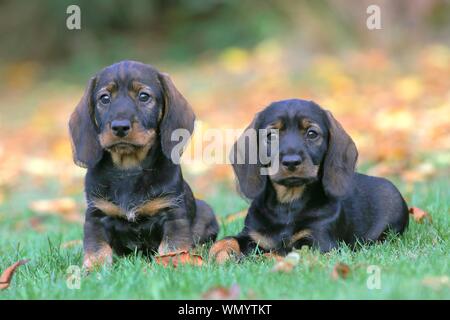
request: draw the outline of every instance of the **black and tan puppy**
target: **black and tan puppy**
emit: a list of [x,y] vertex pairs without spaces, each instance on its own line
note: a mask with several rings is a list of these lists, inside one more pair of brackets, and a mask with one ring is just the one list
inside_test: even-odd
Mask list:
[[[279,170],[262,176],[258,164],[237,164],[235,158],[231,158],[241,192],[252,201],[245,220],[245,227],[236,237],[229,237],[215,243],[211,249],[210,256],[222,263],[233,254],[247,254],[258,247],[264,251],[274,251],[281,254],[285,254],[294,248],[299,248],[303,245],[308,245],[318,248],[323,252],[336,248],[341,241],[353,246],[357,241],[366,242],[382,240],[388,230],[401,234],[408,225],[408,211],[404,200],[394,185],[386,179],[368,176],[354,172],[358,154],[354,142],[330,113],[313,102],[293,99],[273,103],[257,115],[252,123],[246,130],[278,128],[279,156]],[[270,144],[270,136],[264,143]]]
[[212,210],[205,202],[195,199],[190,188],[183,178],[180,166],[172,161],[171,152],[178,142],[170,140],[174,129],[185,129],[192,133],[195,117],[191,107],[175,87],[168,75],[159,72],[151,66],[131,61],[123,61],[103,69],[89,81],[84,95],[70,119],[69,125],[73,148],[74,161],[79,165],[88,168],[85,180],[85,189],[88,206],[84,226],[84,266],[90,268],[97,264],[112,261],[112,253],[124,254],[139,250],[149,254],[156,252],[162,254],[173,251],[190,249],[194,244],[216,239],[218,225]]

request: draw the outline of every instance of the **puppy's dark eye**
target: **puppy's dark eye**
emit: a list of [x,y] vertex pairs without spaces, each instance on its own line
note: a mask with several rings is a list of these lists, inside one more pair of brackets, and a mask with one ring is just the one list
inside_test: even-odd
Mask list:
[[306,134],[306,136],[307,138],[312,140],[317,138],[319,135],[317,131],[313,129],[309,129]]
[[150,101],[151,97],[149,94],[142,92],[141,94],[140,92],[138,99],[139,97],[139,101],[143,102],[147,102]]
[[104,94],[99,98],[101,99],[99,99],[102,104],[106,105],[110,103],[111,101],[111,99],[109,95],[105,94]]

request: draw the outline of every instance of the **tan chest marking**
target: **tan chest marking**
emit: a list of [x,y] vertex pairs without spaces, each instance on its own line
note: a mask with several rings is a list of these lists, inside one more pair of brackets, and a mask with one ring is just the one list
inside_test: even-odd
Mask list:
[[274,183],[273,185],[275,189],[278,201],[281,203],[290,203],[300,198],[302,195],[305,187],[304,186],[292,187],[285,187],[285,186]]
[[[157,135],[155,129],[145,130],[135,123],[133,123],[133,127],[131,133],[123,141],[141,145],[141,147],[119,148],[113,148],[107,149],[111,154],[112,160],[115,166],[122,169],[127,169],[139,167],[141,163],[146,157],[154,143]],[[108,131],[99,135],[101,145],[106,146],[117,139],[112,135],[111,131]]]
[[96,198],[92,201],[94,206],[105,214],[112,217],[118,217],[127,219],[131,221],[135,220],[137,215],[146,216],[152,216],[158,214],[161,210],[174,207],[179,205],[174,197],[163,196],[149,200],[138,206],[128,211],[125,210],[119,206],[107,200]]
[[141,205],[137,207],[136,212],[140,215],[152,216],[156,214],[160,211],[167,208],[170,208],[178,206],[177,200],[173,197],[164,196],[162,197],[156,198],[148,201]]
[[93,201],[93,205],[98,209],[108,216],[117,217],[122,217],[126,215],[124,211],[120,207],[109,201],[102,199],[95,198]]
[[111,152],[111,156],[114,164],[118,167],[124,169],[128,169],[138,167],[140,164],[145,158],[148,152],[151,147],[151,144],[143,146],[134,152],[130,153],[123,153],[112,151]]

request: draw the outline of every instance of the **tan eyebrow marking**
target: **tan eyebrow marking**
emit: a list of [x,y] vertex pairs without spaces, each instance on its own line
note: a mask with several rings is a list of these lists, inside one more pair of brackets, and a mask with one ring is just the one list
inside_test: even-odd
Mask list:
[[304,118],[300,121],[301,126],[303,127],[307,127],[313,122],[310,119]]
[[138,92],[142,89],[145,89],[150,92],[149,93],[153,94],[153,90],[149,86],[142,83],[138,81],[135,80],[131,82],[131,87],[129,91]]
[[275,129],[280,130],[283,126],[283,122],[281,120],[277,120],[276,122],[270,124],[265,128],[268,129]]
[[117,88],[117,84],[115,82],[111,82],[109,83],[105,86],[101,88],[100,88],[99,92],[104,91],[112,92],[116,90]]
[[311,127],[313,127],[321,131],[319,132],[323,132],[322,131],[319,125],[315,122],[309,119],[305,118],[303,118],[300,122],[301,128],[304,129]]
[[145,86],[141,83],[137,81],[132,81],[131,86],[131,91],[137,92]]
[[98,90],[96,98],[99,99],[101,96],[102,95],[106,93],[110,93],[113,97],[117,94],[117,84],[114,82],[110,82],[105,86],[101,88]]

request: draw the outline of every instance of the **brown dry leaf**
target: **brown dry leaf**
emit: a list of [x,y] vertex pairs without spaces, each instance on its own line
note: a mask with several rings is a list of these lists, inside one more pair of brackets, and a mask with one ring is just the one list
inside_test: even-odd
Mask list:
[[331,275],[332,279],[334,280],[338,280],[339,278],[346,279],[348,276],[350,272],[350,267],[346,264],[339,262],[333,267],[333,269]]
[[39,200],[31,202],[30,209],[36,212],[40,213],[57,212],[61,214],[68,214],[76,210],[76,204],[74,200],[70,198],[58,198],[60,199],[44,200]]
[[428,219],[429,222],[432,222],[432,219],[430,215],[425,211],[419,208],[415,207],[411,207],[409,210],[409,212],[412,216],[415,222],[419,223],[423,223],[424,219]]
[[276,263],[272,270],[272,272],[279,272],[290,273],[294,269],[295,265],[289,262],[283,260]]
[[29,221],[31,228],[37,232],[41,232],[45,231],[45,228],[42,223],[43,219],[39,217],[33,217],[29,219]]
[[62,244],[61,243],[61,248],[67,249],[70,248],[81,245],[82,244],[82,240],[80,239],[74,239],[76,240],[71,240],[66,242]]
[[30,260],[26,259],[24,260],[20,260],[15,263],[6,269],[3,273],[0,278],[0,290],[3,290],[8,288],[10,284],[11,280],[16,269],[20,266],[25,264],[29,262],[29,261]]
[[272,270],[272,272],[282,272],[289,273],[293,271],[293,270],[298,264],[300,260],[300,256],[299,253],[295,252],[290,252],[286,257],[281,259],[282,260],[276,260],[278,261],[275,265]]
[[210,289],[202,295],[202,298],[206,300],[235,300],[239,298],[240,292],[240,288],[237,284],[233,284],[230,288],[218,287],[212,288]]
[[435,290],[438,290],[442,288],[443,287],[450,287],[450,278],[447,276],[442,276],[438,277],[427,277],[422,280],[422,284],[431,288]]
[[277,262],[279,262],[283,260],[285,258],[282,256],[272,252],[267,252],[269,253],[264,253],[263,256],[270,259],[274,259]]
[[44,232],[46,228],[45,227],[42,223],[43,221],[42,217],[33,217],[26,220],[22,220],[16,223],[15,225],[15,229],[19,231],[25,229],[29,229],[30,227],[35,231],[40,233]]
[[49,200],[40,200],[34,201],[30,203],[29,208],[33,211],[39,214],[55,214],[70,222],[83,222],[83,217],[79,214],[76,203],[72,198],[66,198],[62,198]]
[[170,265],[176,268],[179,264],[183,265],[186,264],[190,264],[196,266],[203,266],[203,260],[200,255],[192,254],[187,251],[182,251],[180,252],[175,252],[157,256],[155,256],[155,262],[164,266],[164,267],[168,267]]
[[431,177],[436,173],[436,168],[430,163],[421,163],[421,164],[411,169],[402,171],[401,175],[404,180],[408,183],[413,183],[419,181],[423,181],[430,178]]

